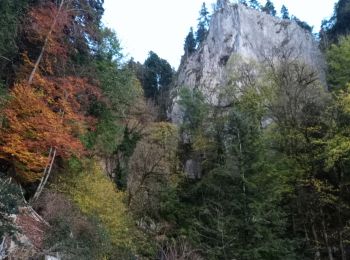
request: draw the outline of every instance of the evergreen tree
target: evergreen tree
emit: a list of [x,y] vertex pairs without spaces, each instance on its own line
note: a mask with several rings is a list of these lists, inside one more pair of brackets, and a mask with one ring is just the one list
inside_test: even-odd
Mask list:
[[328,21],[324,23],[323,30],[324,28],[326,32],[325,34],[330,41],[332,42],[336,41],[339,37],[340,36],[347,35],[350,31],[350,0],[339,0],[337,4],[335,5],[334,12],[333,16]]
[[152,98],[157,104],[159,100],[158,98],[161,92],[166,90],[166,89],[170,84],[172,80],[173,72],[171,67],[169,63],[165,60],[160,58],[157,54],[152,51],[151,50],[148,57],[144,63],[144,72],[142,84],[145,94],[146,98]]
[[203,22],[206,27],[209,27],[210,19],[209,12],[207,8],[205,3],[203,2],[200,12],[200,16],[199,20]]
[[262,11],[273,16],[276,16],[276,12],[275,8],[273,4],[270,0],[267,0],[266,4],[265,5],[262,9]]
[[196,36],[196,41],[198,47],[206,38],[208,32],[210,20],[209,15],[209,13],[205,4],[206,3],[203,3],[200,11],[200,15],[198,19],[198,22]]
[[292,16],[292,18],[291,19],[296,22],[299,26],[305,30],[310,31],[308,32],[312,33],[313,29],[314,28],[307,23],[308,22],[302,21],[298,18],[296,16]]
[[193,29],[191,26],[190,31],[186,37],[184,47],[185,55],[191,55],[196,49],[196,41],[194,35]]
[[[2,174],[0,174],[0,202],[1,200],[0,207],[0,240],[2,241],[3,235],[11,235],[16,232],[16,228],[11,217],[12,214],[18,214],[19,205],[20,207],[23,204],[22,199],[21,192],[19,188],[16,184],[11,183],[11,180],[7,180],[3,178]],[[3,256],[1,250],[0,252],[0,258]]]
[[12,66],[15,62],[16,55],[19,55],[19,34],[20,24],[23,16],[28,5],[28,0],[20,0],[16,1],[10,0],[2,0],[0,3],[0,11],[1,9],[0,18],[0,85],[4,82],[7,88],[12,82],[14,75],[13,66]]
[[254,9],[259,10],[261,9],[261,6],[259,2],[257,1],[259,0],[249,0],[249,6]]
[[229,2],[228,0],[217,0],[216,4],[215,4],[213,9],[215,10],[213,11],[217,11],[223,8],[225,8],[225,6],[227,6]]
[[[191,137],[194,142],[189,149],[199,151],[203,154],[204,160],[202,165],[204,172],[203,178],[195,183],[187,182],[183,183],[180,198],[182,208],[178,217],[178,222],[193,242],[204,254],[209,259],[251,259],[251,255],[256,259],[274,259],[277,255],[283,259],[289,258],[293,260],[293,247],[289,238],[285,236],[287,227],[285,213],[278,205],[282,199],[280,195],[284,186],[282,179],[274,175],[275,170],[271,159],[265,157],[266,152],[262,141],[263,133],[260,124],[260,98],[256,93],[248,93],[238,102],[228,110],[224,111],[219,110],[208,112],[209,106],[205,105],[203,95],[197,90],[189,91],[184,89],[181,93],[180,103],[184,114],[184,123],[182,127]],[[214,117],[208,116],[215,113]]]
[[239,3],[245,6],[249,6],[248,5],[246,0],[240,0]]
[[282,5],[281,12],[282,19],[288,19],[288,20],[290,19],[289,12],[286,6],[284,5]]

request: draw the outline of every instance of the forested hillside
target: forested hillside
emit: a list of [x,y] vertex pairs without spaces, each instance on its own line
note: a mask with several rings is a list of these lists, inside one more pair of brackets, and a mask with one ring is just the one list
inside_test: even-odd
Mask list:
[[[195,78],[196,86],[178,85],[187,81],[165,60],[150,50],[148,57],[142,64],[125,57],[116,33],[101,22],[104,13],[103,0],[0,0],[0,259],[86,259],[154,259],[167,260],[226,259],[249,260],[294,259],[350,259],[350,62],[350,0],[338,0],[331,19],[323,21],[321,31],[316,35],[310,33],[316,30],[290,13],[285,5],[279,13],[270,0],[263,5],[255,0],[239,1],[240,8],[254,9],[264,19],[280,23],[286,28],[290,23],[318,45],[327,64],[326,79],[320,76],[325,71],[317,71],[318,56],[309,63],[292,55],[291,49],[281,48],[260,60],[247,59],[239,55],[223,56],[218,64],[203,64],[204,60],[199,58],[209,41],[215,42],[209,31],[213,15],[237,4],[219,0],[210,12],[204,3],[200,9],[197,28],[191,28],[184,42],[184,52],[180,67],[184,68],[191,60],[206,68],[220,67],[225,73],[226,81],[215,89],[217,103],[209,102],[205,86],[199,86],[203,73]],[[172,109],[176,106],[182,118],[173,120]]]

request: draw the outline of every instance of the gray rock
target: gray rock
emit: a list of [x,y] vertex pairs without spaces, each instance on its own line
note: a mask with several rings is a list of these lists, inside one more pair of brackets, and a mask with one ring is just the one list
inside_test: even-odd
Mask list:
[[199,179],[202,177],[201,174],[201,166],[199,160],[198,160],[191,159],[187,160],[185,164],[185,168],[184,170],[188,178],[193,179]]
[[[312,34],[297,25],[294,21],[281,19],[238,4],[229,4],[228,1],[222,0],[218,6],[218,8],[212,17],[207,38],[202,44],[196,52],[189,56],[183,56],[175,84],[173,95],[173,105],[169,112],[169,116],[174,124],[182,124],[183,113],[180,106],[176,103],[179,99],[178,90],[183,87],[187,87],[191,89],[198,88],[204,95],[208,103],[216,106],[223,104],[219,97],[220,89],[227,84],[232,75],[232,66],[240,66],[237,60],[253,61],[260,63],[269,59],[273,60],[280,55],[284,54],[283,50],[289,52],[290,57],[308,65],[312,69],[319,73],[320,82],[325,82],[325,63],[324,58]],[[200,160],[189,158],[184,164],[185,172],[189,178],[201,178],[201,167]],[[262,123],[265,126],[271,123],[269,118]]]
[[322,82],[325,82],[325,63],[324,58],[312,34],[298,26],[294,21],[281,19],[239,4],[227,4],[227,2],[212,15],[208,36],[197,51],[188,57],[183,57],[180,65],[173,95],[173,106],[170,111],[170,117],[174,123],[179,124],[182,122],[182,115],[181,110],[176,101],[178,100],[177,91],[180,87],[199,88],[205,96],[208,103],[218,106],[218,95],[220,88],[226,84],[230,76],[230,71],[228,68],[229,61],[236,55],[247,60],[263,61],[276,55],[282,49],[290,51],[294,58],[308,65],[319,73],[319,77]]

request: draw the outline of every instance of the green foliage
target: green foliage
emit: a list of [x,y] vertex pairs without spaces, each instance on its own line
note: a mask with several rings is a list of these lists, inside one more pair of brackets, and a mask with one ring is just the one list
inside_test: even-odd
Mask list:
[[338,44],[332,44],[327,51],[327,56],[328,70],[327,79],[329,84],[332,89],[337,89],[346,87],[346,84],[350,82],[349,66],[350,62],[350,36],[341,38]]
[[0,178],[0,237],[3,237],[4,234],[11,234],[16,231],[16,228],[14,227],[12,219],[10,217],[11,214],[18,214],[18,208],[22,203],[22,197],[21,192],[19,188],[16,184],[11,183],[11,180],[7,180]]
[[333,115],[334,116],[331,120],[332,127],[332,131],[328,133],[326,143],[325,153],[326,155],[326,167],[331,170],[333,167],[337,167],[337,165],[347,165],[350,159],[350,141],[349,137],[350,133],[350,130],[348,126],[350,121],[350,93],[349,95],[350,84],[348,84],[341,90],[337,91],[334,95],[334,101],[332,109]]
[[100,82],[103,93],[108,99],[109,108],[114,112],[118,113],[119,117],[125,114],[128,108],[132,105],[136,98],[140,96],[142,92],[135,75],[131,70],[121,65],[122,54],[118,39],[116,37],[115,33],[107,28],[105,28],[102,33],[102,42],[98,47],[95,64],[97,75]]
[[208,11],[206,6],[205,3],[203,3],[200,11],[200,15],[198,19],[198,22],[196,34],[196,39],[197,47],[200,46],[202,42],[206,39],[210,22],[209,11]]
[[87,148],[93,150],[95,149],[97,153],[104,155],[109,155],[116,151],[119,145],[122,141],[123,134],[124,128],[122,124],[118,124],[118,122],[110,109],[107,108],[105,103],[100,102],[96,102],[91,105],[90,111],[91,115],[93,115],[100,119],[94,131],[89,132],[82,138]]
[[10,0],[3,0],[0,4],[0,8],[2,11],[0,15],[0,50],[1,60],[5,57],[11,59],[14,54],[18,51],[17,42],[20,20],[21,22],[21,17],[24,13],[25,8],[29,2],[25,0],[14,1]]
[[197,89],[190,90],[189,88],[185,87],[181,88],[179,93],[180,99],[178,102],[182,110],[183,114],[183,127],[189,131],[193,131],[198,128],[199,128],[208,111],[207,106],[205,102],[203,94]]
[[127,189],[128,195],[128,204],[134,215],[141,219],[146,217],[155,220],[160,220],[160,211],[162,202],[161,197],[166,195],[177,185],[178,174],[176,170],[177,162],[177,157],[176,153],[178,132],[176,126],[172,124],[164,122],[150,124],[145,131],[145,135],[137,145],[129,163],[129,172]]
[[[260,122],[264,114],[261,97],[251,88],[240,97],[233,107],[225,111],[216,111],[216,115],[213,119],[210,115],[214,113],[208,106],[205,113],[201,106],[204,106],[202,96],[199,91],[182,90],[179,104],[184,108],[184,123],[182,127],[191,132],[191,140],[196,140],[197,135],[204,132],[207,139],[217,148],[209,150],[202,146],[206,159],[205,163],[212,167],[205,167],[206,172],[202,179],[196,183],[184,182],[179,198],[172,197],[173,202],[180,200],[180,209],[176,210],[177,214],[173,217],[182,228],[180,233],[188,237],[195,247],[200,249],[208,259],[229,259],[233,257],[240,259],[294,259],[294,241],[286,237],[287,223],[286,213],[280,206],[282,196],[289,192],[287,177],[279,176],[280,172],[273,157],[268,159]],[[206,122],[206,132],[201,126],[202,121]],[[225,96],[232,96],[233,93],[225,92]],[[215,153],[213,156],[207,153]]]
[[312,34],[313,29],[314,28],[307,23],[308,22],[302,21],[298,18],[296,16],[292,16],[291,19],[292,20],[296,22],[299,26],[305,30],[311,32]]
[[13,0],[2,0],[0,3],[0,11],[1,9],[0,18],[0,82],[5,81],[7,87],[11,80],[13,76],[13,72],[10,66],[14,63],[14,58],[18,53],[19,49],[18,47],[19,33],[21,29],[20,26],[21,20],[25,12],[24,12],[29,2],[25,0],[11,1]]
[[259,10],[261,9],[261,5],[258,0],[249,0],[249,6],[254,9]]
[[123,121],[127,116],[130,109],[134,104],[142,95],[142,89],[133,71],[126,66],[121,65],[122,56],[120,45],[115,33],[108,28],[104,28],[102,32],[102,39],[98,47],[95,60],[93,65],[97,74],[104,97],[103,101],[90,102],[90,114],[98,119],[98,123],[95,130],[90,132],[83,138],[87,147],[91,149],[93,148],[103,155],[110,155],[117,150],[119,144],[121,143],[124,130]]
[[47,234],[45,240],[45,247],[49,248],[53,247],[60,251],[60,253],[64,255],[65,259],[102,259],[113,256],[117,250],[111,245],[109,236],[99,223],[93,220],[85,220],[83,216],[78,217],[74,219],[70,218],[67,211],[65,217],[56,218],[50,221],[52,228]]
[[173,73],[172,69],[170,65],[166,60],[162,59],[155,53],[151,51],[148,57],[145,61],[143,66],[144,68],[144,72],[143,77],[142,84],[146,98],[151,98],[154,102],[159,104],[160,102],[159,98],[161,97],[161,94],[167,91],[169,86],[172,81]]
[[[80,210],[88,216],[94,218],[102,224],[103,228],[108,236],[113,249],[122,252],[134,252],[141,251],[146,254],[152,253],[153,246],[137,229],[128,213],[124,203],[125,199],[125,194],[117,190],[114,185],[103,173],[97,163],[92,161],[81,164],[73,160],[71,164],[73,166],[69,172],[65,177],[60,179],[56,189],[70,197]],[[81,169],[79,165],[83,167]]]
[[186,37],[184,47],[185,55],[191,55],[196,49],[196,42],[193,31],[193,29],[191,26],[190,31]]
[[[6,104],[9,97],[8,92],[4,85],[0,82],[0,111],[2,111]],[[2,112],[0,112],[0,116],[1,124],[2,124],[3,117]]]
[[[41,215],[50,225],[46,229],[43,247],[45,251],[52,252],[59,252],[64,259],[116,259],[120,258],[127,259],[131,258],[131,252],[127,252],[127,249],[119,248],[113,245],[110,237],[106,229],[99,219],[94,216],[85,216],[73,202],[63,194],[51,191],[45,191],[39,199],[34,205]],[[76,160],[71,160],[71,169],[77,169],[82,166],[80,162]]]
[[276,16],[276,12],[277,13],[275,9],[274,4],[269,0],[267,0],[266,4],[265,5],[262,9],[262,11],[273,16]]
[[350,29],[349,25],[350,23],[350,1],[348,0],[339,0],[336,4],[335,6],[333,15],[329,20],[323,21],[323,27],[322,25],[323,33],[321,36],[323,40],[332,42],[333,43],[337,42],[340,37],[345,36],[349,33]]
[[288,20],[290,19],[289,12],[286,6],[284,5],[282,5],[281,9],[281,13],[280,11],[282,19],[286,19]]

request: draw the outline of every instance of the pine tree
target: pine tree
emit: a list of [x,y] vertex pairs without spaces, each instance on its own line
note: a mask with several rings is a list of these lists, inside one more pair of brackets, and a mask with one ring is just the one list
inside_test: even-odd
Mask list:
[[292,16],[291,19],[292,20],[296,22],[300,27],[310,32],[311,34],[313,30],[313,29],[314,28],[307,23],[308,22],[302,21],[298,18],[296,16]]
[[249,6],[254,9],[259,10],[261,9],[261,6],[259,2],[257,1],[259,0],[249,0]]
[[286,6],[284,5],[282,5],[281,12],[282,19],[288,19],[288,20],[290,19],[289,12]]
[[209,26],[210,21],[209,12],[207,8],[205,3],[203,2],[200,12],[200,16],[199,20],[203,22],[206,27],[210,27]]
[[337,40],[340,36],[344,36],[350,33],[350,0],[339,0],[335,6],[333,16],[325,23],[323,24],[327,24],[326,29],[326,34],[329,39],[333,42]]
[[196,41],[194,35],[193,28],[191,27],[189,32],[185,40],[184,48],[185,54],[186,55],[191,55],[196,49]]
[[14,68],[15,56],[19,54],[19,36],[21,19],[25,12],[24,11],[28,5],[29,1],[23,0],[19,0],[15,1],[11,0],[0,0],[0,11],[1,9],[0,18],[0,86],[3,82],[8,87],[12,83],[14,75]]
[[273,4],[270,0],[267,0],[266,4],[265,5],[262,9],[262,11],[273,16],[276,16],[276,12],[275,8]]
[[198,19],[199,22],[198,23],[196,35],[196,41],[198,47],[205,39],[207,35],[210,21],[209,14],[209,13],[205,4],[206,3],[203,3],[200,12],[200,16]]
[[172,69],[169,63],[165,60],[160,58],[157,54],[150,50],[149,56],[144,63],[144,76],[142,84],[145,92],[145,97],[153,99],[157,104],[160,93],[167,87],[168,87],[172,80]]

